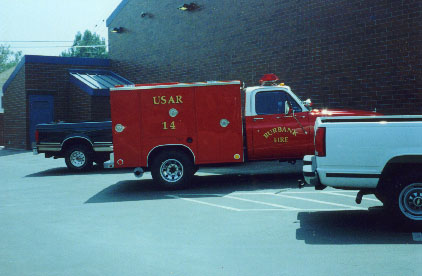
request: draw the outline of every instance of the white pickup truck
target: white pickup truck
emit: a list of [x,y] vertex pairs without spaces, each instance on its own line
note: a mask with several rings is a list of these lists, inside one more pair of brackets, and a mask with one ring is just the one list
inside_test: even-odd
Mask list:
[[386,207],[403,220],[418,223],[422,223],[422,115],[415,116],[388,116],[366,117],[322,117],[317,119],[315,125],[315,155],[308,155],[304,157],[303,173],[306,183],[313,185],[320,190],[328,186],[341,189],[360,190],[355,200],[359,204],[364,194],[374,194]]

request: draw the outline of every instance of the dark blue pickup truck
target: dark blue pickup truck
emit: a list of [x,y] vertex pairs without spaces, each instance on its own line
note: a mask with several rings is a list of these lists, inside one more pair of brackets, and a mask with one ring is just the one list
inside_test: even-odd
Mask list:
[[54,157],[55,158],[65,158],[66,165],[69,169],[79,171],[91,169],[94,162],[102,166],[104,162],[108,161],[113,150],[112,135],[112,124],[110,120],[105,122],[62,123],[39,124],[36,128],[35,137],[36,143],[33,148],[34,154],[44,153],[46,158]]

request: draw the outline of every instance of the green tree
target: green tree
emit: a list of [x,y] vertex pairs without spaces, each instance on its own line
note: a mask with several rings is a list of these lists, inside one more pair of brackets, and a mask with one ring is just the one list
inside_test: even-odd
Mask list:
[[22,57],[22,51],[14,52],[10,49],[10,45],[1,45],[0,43],[0,73],[5,71],[12,67],[13,67],[19,63]]
[[67,50],[63,51],[59,56],[66,57],[79,57],[100,58],[108,58],[108,53],[106,49],[106,44],[105,39],[100,37],[99,35],[88,30],[86,30],[82,35],[80,31],[76,35],[72,47]]

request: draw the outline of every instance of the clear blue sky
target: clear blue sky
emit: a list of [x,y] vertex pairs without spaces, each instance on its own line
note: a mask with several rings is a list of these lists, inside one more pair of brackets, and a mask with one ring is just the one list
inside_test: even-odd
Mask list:
[[[0,44],[9,44],[13,51],[21,51],[25,54],[30,55],[58,55],[72,45],[75,34],[79,31],[83,32],[87,29],[98,34],[107,39],[107,35],[106,20],[120,3],[122,0],[14,0],[0,0]],[[3,41],[70,41],[68,42],[5,42]],[[55,47],[57,46],[68,46],[66,47]]]

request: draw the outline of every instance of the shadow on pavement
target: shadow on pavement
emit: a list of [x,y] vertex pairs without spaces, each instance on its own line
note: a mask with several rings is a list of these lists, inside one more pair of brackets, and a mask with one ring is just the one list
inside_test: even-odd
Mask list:
[[128,173],[132,173],[134,169],[111,169],[113,170],[103,168],[98,166],[94,166],[92,170],[86,171],[72,171],[65,167],[54,168],[39,172],[27,175],[24,177],[45,177],[56,176],[77,175],[97,175],[95,174],[102,175],[111,174]]
[[299,240],[304,240],[306,244],[327,244],[331,245],[358,244],[420,244],[420,241],[413,241],[412,232],[418,232],[422,231],[420,226],[408,226],[399,225],[393,221],[391,217],[383,207],[374,207],[367,210],[322,211],[312,212],[302,212],[297,215],[300,222],[300,227],[296,232],[296,238]]
[[[262,162],[255,162],[235,164],[226,164],[219,167],[203,167],[198,171],[209,174],[241,174],[252,175],[257,174],[261,175],[278,173],[289,174],[295,173],[300,174],[302,173],[302,164],[300,160],[295,166],[287,164],[280,165],[279,161],[266,161]],[[132,173],[134,168],[105,169],[97,165],[95,165],[90,171],[72,171],[65,167],[58,167],[27,175],[26,177],[47,177],[51,176],[74,175],[110,174]],[[19,153],[25,152],[24,150]]]
[[297,180],[301,177],[301,173],[273,173],[271,174],[234,174],[216,175],[194,176],[192,185],[188,189],[173,191],[164,191],[157,189],[152,180],[143,180],[121,181],[101,191],[86,201],[86,203],[101,203],[110,202],[133,201],[146,200],[169,199],[168,195],[180,195],[189,194],[189,198],[196,198],[213,196],[218,197],[238,191],[250,191],[266,189],[284,189],[288,188],[297,189]]
[[0,147],[0,157],[8,156],[13,155],[25,153],[31,152],[28,150],[10,149],[5,149],[4,147]]

